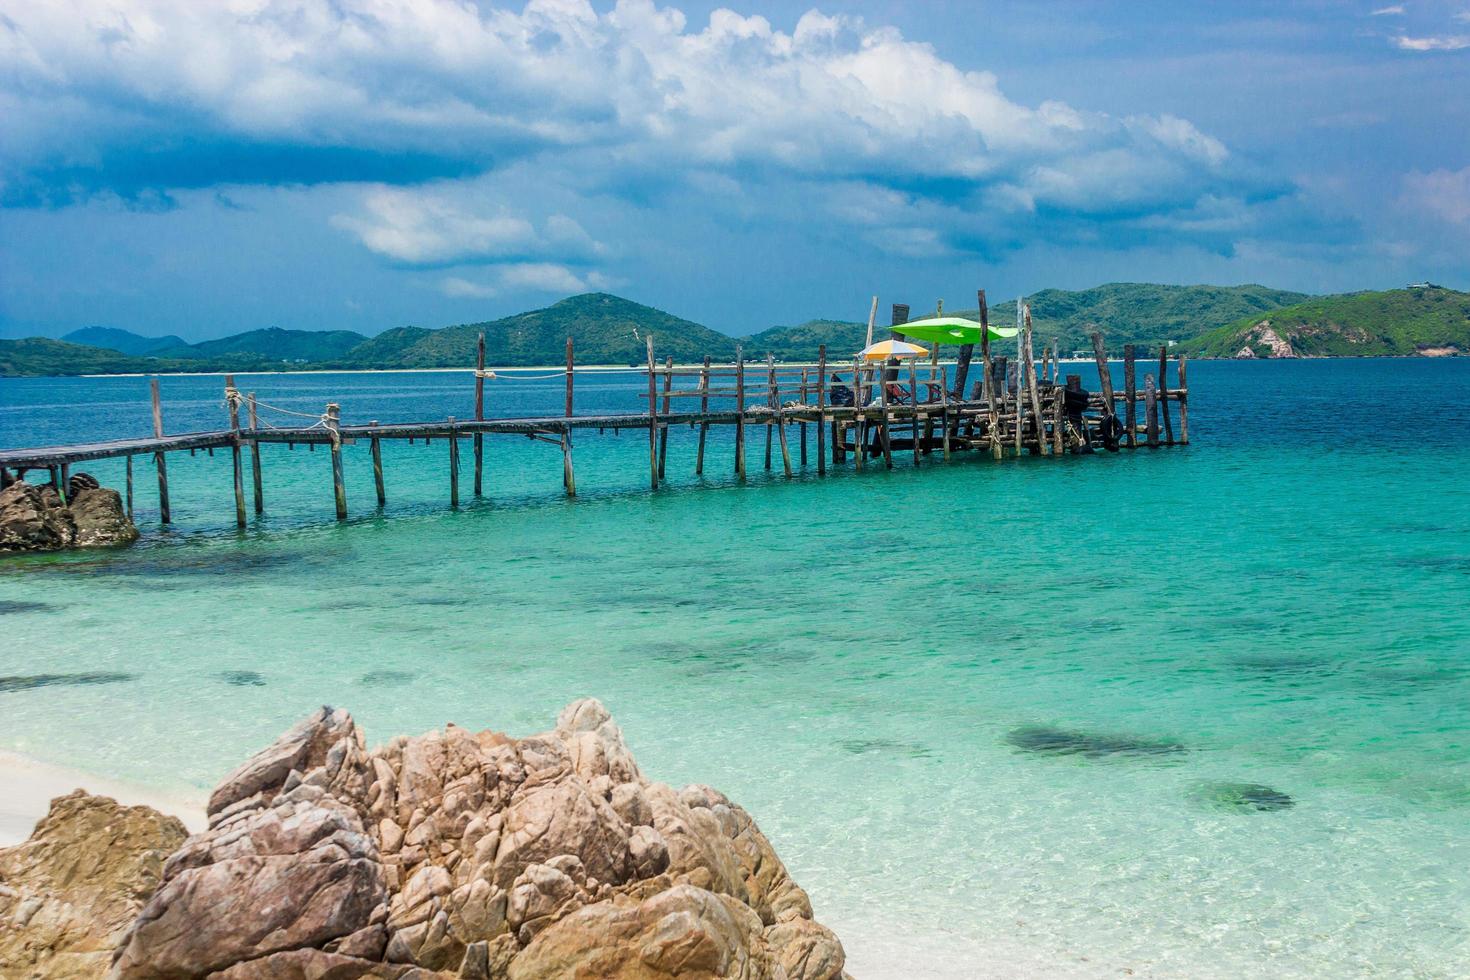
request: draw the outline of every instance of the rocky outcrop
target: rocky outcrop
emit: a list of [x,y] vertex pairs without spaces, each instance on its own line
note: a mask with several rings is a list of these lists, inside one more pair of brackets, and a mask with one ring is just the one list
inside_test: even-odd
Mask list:
[[116,491],[96,486],[96,480],[85,474],[77,474],[71,478],[73,497],[68,507],[53,487],[16,481],[0,492],[0,551],[52,551],[75,547],[113,546],[130,543],[138,538],[138,531],[126,514],[120,496]]
[[1248,359],[1263,356],[1257,353],[1258,348],[1264,349],[1266,358],[1294,358],[1298,356],[1291,343],[1280,335],[1272,326],[1270,320],[1261,320],[1242,335],[1243,347],[1234,355],[1238,359]]
[[0,851],[0,975],[9,978],[98,978],[106,972],[114,950],[160,879],[166,857],[186,839],[184,825],[147,807],[130,807],[79,791],[56,799],[27,842]]
[[549,980],[562,977],[820,980],[842,977],[844,953],[835,935],[812,919],[812,908],[748,813],[712,788],[694,785],[679,791],[643,777],[619,730],[600,703],[586,699],[568,706],[550,732],[517,740],[492,731],[473,733],[455,726],[367,751],[364,735],[345,712],[322,708],[228,776],[209,799],[209,828],[185,842],[164,865],[161,883],[118,947],[110,975],[117,980],[149,978],[475,978],[479,980]]

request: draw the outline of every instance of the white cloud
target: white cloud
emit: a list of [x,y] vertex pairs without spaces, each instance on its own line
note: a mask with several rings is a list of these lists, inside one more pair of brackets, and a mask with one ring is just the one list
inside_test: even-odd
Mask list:
[[458,277],[451,276],[443,279],[440,284],[440,290],[443,294],[452,298],[490,298],[496,296],[498,292],[494,287],[486,284],[474,282]]
[[[1111,116],[1049,101],[1032,108],[1007,98],[991,72],[964,69],[892,29],[810,11],[788,35],[766,20],[719,9],[696,31],[680,11],[645,0],[623,0],[601,15],[584,0],[532,0],[520,12],[450,0],[253,0],[202,4],[192,0],[77,0],[67,4],[22,4],[0,20],[1,99],[18,104],[1,182],[11,175],[95,169],[99,183],[111,179],[108,156],[121,153],[160,169],[153,180],[250,181],[260,147],[284,146],[305,157],[298,174],[270,172],[269,181],[344,179],[319,161],[324,152],[350,153],[379,180],[403,183],[495,170],[518,160],[546,160],[584,149],[601,167],[578,178],[626,193],[650,193],[678,174],[784,174],[799,180],[848,180],[907,187],[926,180],[1000,189],[999,196],[1105,215],[1114,206],[1171,208],[1234,181],[1226,147],[1184,120],[1168,116]],[[400,206],[385,198],[369,205],[370,217],[342,219],[372,249],[407,262],[447,259],[461,240],[489,255],[516,249],[532,232],[513,217],[387,214]],[[221,147],[208,168],[164,164],[133,149],[140,140],[159,147],[196,141]],[[1092,176],[1102,163],[1107,181]]]
[[1406,12],[1404,5],[1390,5],[1372,11],[1372,16],[1381,16],[1402,15]]
[[1405,197],[1410,206],[1452,224],[1462,225],[1470,230],[1470,166],[1457,171],[1442,169],[1426,173],[1418,172],[1407,175],[1404,181]]
[[439,284],[440,291],[451,298],[480,299],[492,298],[505,293],[541,292],[552,294],[578,293],[611,288],[615,281],[597,272],[580,274],[561,264],[545,262],[541,263],[514,263],[498,266],[489,271],[492,282],[470,280],[456,276],[445,277]]
[[1470,35],[1439,35],[1419,37],[1412,37],[1401,35],[1394,38],[1395,44],[1399,49],[1423,52],[1432,51],[1454,51],[1470,48]]

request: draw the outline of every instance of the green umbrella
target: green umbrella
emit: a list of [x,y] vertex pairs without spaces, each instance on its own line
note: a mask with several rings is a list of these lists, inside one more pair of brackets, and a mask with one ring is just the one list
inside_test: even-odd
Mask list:
[[[892,328],[905,337],[928,341],[937,344],[975,344],[981,342],[982,325],[977,321],[955,317],[933,317],[896,325]],[[992,325],[987,328],[992,339],[1005,339],[1014,338],[1018,332],[1016,328],[997,327]]]

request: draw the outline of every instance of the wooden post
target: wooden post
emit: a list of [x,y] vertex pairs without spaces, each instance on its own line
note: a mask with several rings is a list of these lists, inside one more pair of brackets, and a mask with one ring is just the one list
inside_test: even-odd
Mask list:
[[855,409],[853,426],[855,451],[855,469],[862,471],[866,454],[867,422],[867,414],[862,379],[862,359],[860,355],[854,359],[854,371]]
[[566,342],[566,370],[565,393],[565,416],[571,418],[574,414],[574,371],[575,367],[573,338],[569,335]]
[[1157,394],[1153,374],[1146,374],[1144,392],[1147,442],[1150,447],[1157,447],[1159,443],[1159,432],[1157,404]]
[[1060,455],[1065,451],[1065,396],[1063,387],[1055,385],[1054,378],[1052,413],[1053,423],[1053,455]]
[[779,385],[777,380],[773,354],[767,354],[771,391],[771,401],[774,411],[775,424],[778,434],[784,473],[789,479],[793,474],[792,465],[784,422],[784,409],[781,403]]
[[826,424],[825,417],[827,376],[826,369],[826,345],[822,343],[819,347],[818,368],[817,403],[818,412],[816,428],[818,476],[826,474]]
[[659,482],[658,447],[658,407],[656,383],[656,366],[653,349],[653,337],[651,333],[646,338],[648,384],[649,441],[651,489],[657,490]]
[[133,457],[130,453],[126,458],[126,512],[130,521],[133,517]]
[[[370,449],[374,476],[377,504],[379,508],[385,507],[386,501],[385,488],[381,450],[381,439],[375,434],[370,437]],[[369,423],[370,427],[378,427],[378,422],[374,420]]]
[[[702,415],[707,415],[709,408],[709,399],[708,395],[710,380],[710,370],[711,358],[707,354],[703,360],[703,364],[700,377],[700,411]],[[709,424],[707,420],[700,421],[695,474],[702,475],[706,441]]]
[[920,465],[921,457],[919,416],[918,407],[917,374],[915,359],[909,357],[910,402],[912,425],[912,453],[914,466]]
[[1115,414],[1114,399],[1114,391],[1102,333],[1094,331],[1091,336],[1095,359],[1099,374],[1099,379],[1104,405],[1104,420]]
[[[258,440],[251,438],[250,443],[254,509],[257,516],[263,514],[263,479],[261,469],[261,461],[259,444]],[[251,392],[247,397],[249,425],[253,433],[258,427],[257,408],[255,392]]]
[[951,456],[951,444],[950,440],[951,428],[949,397],[950,393],[947,385],[941,379],[940,390],[943,436],[942,434],[943,457],[947,462]]
[[[807,423],[803,420],[799,422],[800,464],[804,468],[808,462]],[[809,380],[809,370],[803,367],[799,400],[804,406]]]
[[246,524],[246,510],[243,480],[243,466],[239,416],[239,392],[235,389],[233,375],[226,374],[224,378],[232,438],[231,450],[232,454],[233,482],[237,527],[243,529]]
[[739,479],[744,480],[746,475],[745,460],[745,363],[742,345],[737,344],[736,353],[736,395],[737,409],[735,443],[735,473]]
[[347,506],[343,471],[342,448],[340,434],[340,406],[335,403],[329,403],[326,407],[326,426],[331,436],[331,462],[336,516],[338,520],[345,520],[347,516]]
[[997,405],[998,395],[990,346],[988,323],[988,304],[985,290],[981,289],[978,292],[978,305],[981,324],[982,364],[984,375],[982,381],[983,394],[987,404],[987,420],[990,448],[994,459],[1001,459],[1003,452],[999,419],[1000,414]]
[[562,434],[561,442],[564,460],[564,486],[569,497],[575,497],[576,490],[572,451],[572,432],[570,424],[564,424]]
[[[478,423],[484,420],[485,335],[482,331],[478,336],[477,345],[475,400],[475,419]],[[483,446],[484,434],[478,431],[473,434],[473,492],[475,497],[482,497]],[[453,505],[457,506],[457,495]],[[454,444],[453,437],[450,445]]]
[[1035,451],[1044,456],[1048,449],[1045,431],[1045,418],[1039,401],[1033,343],[1033,335],[1030,309],[1028,304],[1025,309],[1025,339],[1026,357],[1023,366],[1025,381],[1036,432],[1037,447]]
[[1189,445],[1188,424],[1188,411],[1187,407],[1188,391],[1186,376],[1186,355],[1182,353],[1177,356],[1177,363],[1179,391],[1178,398],[1181,423],[1181,433],[1180,444]]
[[[670,394],[672,383],[674,358],[666,355],[665,366],[666,371],[663,384],[663,398],[662,413],[666,417],[671,413]],[[658,473],[660,479],[664,478],[667,453],[668,427],[666,422],[661,428],[659,436]]]
[[1136,395],[1135,348],[1133,344],[1125,344],[1124,350],[1125,390],[1126,397],[1125,406],[1125,424],[1128,448],[1135,448],[1137,444],[1136,431]]
[[880,400],[882,415],[880,438],[886,468],[891,469],[893,465],[892,461],[890,431],[890,408],[889,389],[887,377],[891,369],[885,366],[878,381],[880,389]]
[[[171,515],[165,457],[165,453],[161,451],[154,453],[159,489],[160,522],[166,525],[171,522]],[[161,409],[161,401],[158,378],[150,378],[150,388],[153,424],[155,438],[160,438],[164,435]]]
[[1166,445],[1174,445],[1173,429],[1168,404],[1168,391],[1167,370],[1168,364],[1167,345],[1160,345],[1160,367],[1158,383],[1159,389],[1158,394],[1159,409],[1162,419]]
[[455,417],[448,418],[449,426],[448,441],[448,461],[449,467],[451,507],[456,509],[459,505],[459,469],[458,442],[455,430]]
[[[773,436],[771,416],[768,414],[765,426],[765,442],[764,465],[765,470],[770,471],[772,464],[772,448]],[[775,389],[775,370],[772,361],[772,357],[768,352],[767,401],[767,408],[774,411],[773,393]]]

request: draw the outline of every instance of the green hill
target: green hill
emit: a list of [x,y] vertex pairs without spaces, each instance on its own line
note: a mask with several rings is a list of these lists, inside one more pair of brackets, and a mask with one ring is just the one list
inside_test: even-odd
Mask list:
[[168,350],[167,355],[211,358],[239,354],[254,355],[269,361],[298,362],[317,362],[338,360],[369,339],[353,331],[338,330],[316,331],[283,329],[276,326],[234,335],[189,346],[187,355],[182,351]]
[[1470,294],[1433,285],[1378,292],[1364,292],[1318,297],[1273,311],[1267,316],[1246,316],[1181,345],[1183,350],[1200,356],[1241,357],[1447,355],[1470,353]]
[[346,360],[354,365],[380,367],[432,367],[473,366],[478,334],[485,332],[488,362],[498,365],[547,365],[563,361],[566,338],[572,336],[578,364],[625,364],[646,362],[646,336],[653,333],[656,357],[672,356],[679,361],[695,361],[707,354],[719,359],[733,356],[734,338],[659,310],[603,293],[572,296],[547,308],[488,322],[465,324],[427,332],[389,356],[377,347],[377,338],[349,353]]
[[165,351],[189,346],[186,341],[174,335],[159,337],[148,337],[124,329],[99,326],[88,326],[65,334],[60,340],[74,344],[111,350],[130,355],[156,356]]
[[27,338],[15,340],[0,339],[0,377],[41,376],[65,376],[94,374],[164,373],[268,370],[275,366],[257,357],[244,355],[229,359],[184,359],[129,355],[112,350],[45,338]]
[[[1109,348],[1115,351],[1127,342],[1149,345],[1195,337],[1220,325],[1307,299],[1308,295],[1253,285],[1226,287],[1204,285],[1184,286],[1129,283],[1114,283],[1078,291],[1046,289],[1029,296],[1037,350],[1054,341],[1064,354],[1091,349],[1090,332],[1100,329],[1106,337]],[[793,327],[774,327],[750,337],[746,349],[762,352],[768,349],[787,360],[815,358],[819,344],[826,342],[830,359],[836,351],[847,357],[862,347],[867,324],[845,321],[815,320]],[[1016,302],[1012,300],[990,306],[990,323],[1002,326],[1014,325]],[[874,338],[887,338],[889,317],[884,307],[875,328]],[[947,314],[978,319],[978,308],[945,308]],[[911,315],[915,320],[932,314],[932,308],[914,305]]]

